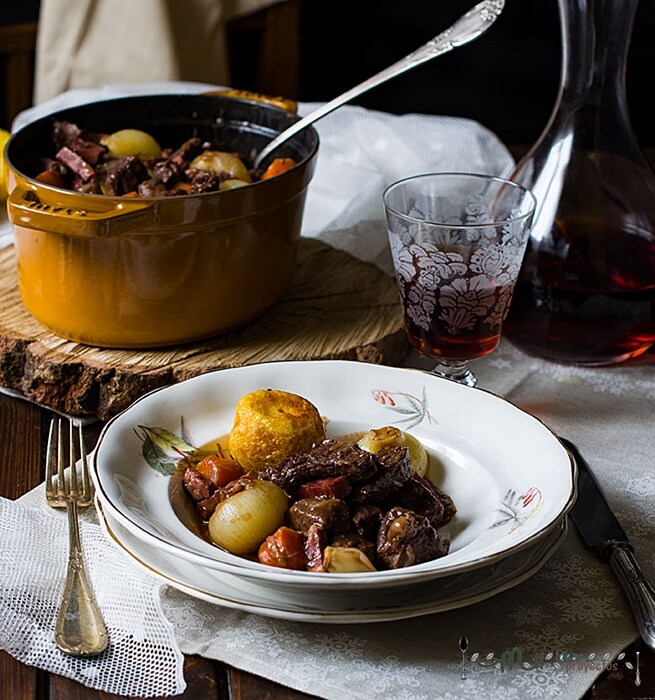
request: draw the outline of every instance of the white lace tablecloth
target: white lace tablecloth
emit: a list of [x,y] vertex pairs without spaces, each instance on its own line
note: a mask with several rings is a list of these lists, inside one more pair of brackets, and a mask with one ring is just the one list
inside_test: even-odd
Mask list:
[[[149,631],[161,642],[169,664],[157,670],[156,693],[181,692],[184,686],[179,651],[217,659],[283,684],[331,700],[385,698],[420,700],[559,698],[577,700],[609,663],[633,674],[637,658],[618,658],[619,652],[637,637],[635,625],[624,595],[608,568],[586,549],[572,526],[563,544],[538,573],[524,583],[470,607],[414,619],[365,625],[326,625],[276,620],[214,606],[157,583],[137,571],[105,542],[93,514],[86,513],[84,535],[88,560],[103,562],[92,571],[100,603],[114,612],[115,592],[102,585],[102,577],[112,570],[134,577],[141,600],[149,604]],[[611,504],[631,538],[646,576],[655,579],[655,479],[652,458],[655,441],[649,407],[655,398],[655,357],[650,356],[619,367],[587,369],[566,367],[526,356],[506,340],[492,355],[475,363],[481,386],[502,395],[542,419],[551,428],[575,442],[592,467]],[[65,549],[65,519],[47,511],[41,487],[21,498],[18,506],[0,499],[0,528],[16,521],[12,508],[31,506],[51,522],[51,536],[61,538],[62,560]],[[76,676],[91,686],[120,690],[100,662],[89,661],[95,673],[85,677],[77,667]],[[495,666],[505,652],[519,649],[524,665],[502,669]],[[147,663],[135,680],[141,694],[154,687]],[[11,648],[0,631],[0,646],[23,659],[27,650]],[[468,638],[464,681],[459,639]],[[0,568],[0,591],[10,573]],[[0,621],[4,622],[0,594]]]
[[[623,594],[608,567],[582,546],[572,526],[561,548],[532,579],[489,600],[466,608],[423,618],[373,625],[322,626],[275,621],[231,611],[221,611],[221,624],[207,625],[217,616],[210,606],[168,589],[163,594],[164,609],[182,634],[181,650],[209,656],[325,698],[388,698],[412,700],[502,698],[579,698],[593,682],[606,662],[636,665],[636,658],[616,659],[618,652],[637,637],[634,621]],[[504,396],[545,421],[547,425],[576,444],[591,465],[616,512],[632,540],[647,576],[655,579],[655,475],[652,456],[655,445],[651,412],[644,409],[655,400],[655,357],[621,367],[598,369],[573,369],[528,357],[506,341],[494,354],[475,363],[481,386]],[[496,658],[518,646],[530,668],[499,669],[481,662],[492,651]],[[466,680],[461,679],[460,637],[468,637]],[[565,652],[576,655],[573,667],[561,659]],[[477,663],[469,660],[476,652],[481,655]],[[550,653],[553,660],[540,663]]]
[[[93,513],[84,513],[83,538],[97,596],[106,615],[112,639],[133,640],[127,649],[114,644],[105,657],[74,662],[58,653],[50,637],[63,577],[67,541],[65,517],[46,508],[41,487],[15,502],[0,500],[0,646],[24,662],[71,676],[92,687],[133,695],[175,694],[184,691],[181,652],[213,658],[289,686],[327,699],[460,700],[546,698],[578,699],[609,663],[631,670],[637,659],[617,656],[636,636],[636,627],[624,596],[609,569],[584,548],[572,527],[560,549],[536,575],[516,587],[469,607],[415,619],[366,625],[325,625],[276,620],[211,605],[164,586],[138,571],[105,541]],[[504,340],[497,351],[474,364],[482,387],[504,396],[541,419],[552,429],[575,442],[589,462],[635,546],[645,573],[655,579],[655,532],[652,405],[655,398],[655,356],[650,355],[619,367],[587,369],[567,367],[529,357]],[[379,189],[392,178],[437,165],[500,172],[512,163],[502,144],[480,126],[464,120],[371,114],[353,107],[332,116],[319,125],[323,148],[316,179],[311,188],[304,235],[315,235],[385,267],[386,244]],[[502,669],[492,663],[508,651],[519,650],[524,664]],[[42,532],[47,526],[52,548],[43,553]],[[464,679],[459,639],[467,637]],[[330,165],[341,168],[341,180],[331,178]]]

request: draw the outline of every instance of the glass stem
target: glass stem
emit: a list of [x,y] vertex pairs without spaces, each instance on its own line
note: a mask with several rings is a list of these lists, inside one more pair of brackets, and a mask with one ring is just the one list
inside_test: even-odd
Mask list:
[[445,360],[440,360],[438,365],[433,369],[433,373],[456,382],[472,387],[476,386],[477,382],[477,378],[470,370],[465,360]]

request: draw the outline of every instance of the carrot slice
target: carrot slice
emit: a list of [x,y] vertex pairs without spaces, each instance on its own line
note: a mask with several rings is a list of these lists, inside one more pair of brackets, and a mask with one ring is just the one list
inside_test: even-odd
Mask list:
[[268,537],[260,547],[258,553],[258,558],[261,563],[271,566],[300,570],[307,569],[307,560],[304,549],[304,536],[299,532],[286,526],[282,526]]
[[222,487],[241,476],[244,470],[235,460],[224,458],[218,455],[209,455],[200,461],[195,468],[215,486]]
[[60,174],[54,170],[47,169],[37,175],[35,179],[44,184],[50,185],[63,188],[65,187],[64,181]]
[[275,158],[261,176],[261,180],[269,179],[279,175],[291,169],[296,166],[295,160],[291,158]]

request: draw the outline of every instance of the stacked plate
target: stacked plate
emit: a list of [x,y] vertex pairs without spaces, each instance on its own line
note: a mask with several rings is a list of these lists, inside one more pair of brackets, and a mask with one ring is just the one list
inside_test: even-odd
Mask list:
[[[432,613],[472,604],[514,586],[534,574],[561,543],[566,529],[566,516],[575,496],[575,465],[569,453],[550,430],[537,419],[505,400],[480,389],[471,389],[421,371],[342,361],[269,363],[209,373],[147,395],[106,425],[93,455],[92,470],[101,522],[109,539],[134,562],[168,584],[204,600],[273,617],[334,623],[383,621]],[[265,387],[304,395],[328,420],[328,435],[337,436],[392,424],[417,436],[430,454],[428,477],[455,500],[457,514],[444,530],[451,536],[451,553],[439,559],[399,570],[352,574],[322,574],[274,568],[224,552],[199,536],[184,514],[181,494],[168,474],[180,447],[205,445],[229,433],[237,401],[246,393]]]

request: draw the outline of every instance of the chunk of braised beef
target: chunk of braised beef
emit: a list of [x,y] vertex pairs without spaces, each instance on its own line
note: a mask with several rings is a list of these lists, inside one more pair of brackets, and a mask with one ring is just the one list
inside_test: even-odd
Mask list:
[[376,455],[382,467],[372,480],[358,486],[351,498],[358,503],[379,503],[403,486],[411,478],[413,471],[408,448],[403,446],[392,446],[381,449]]
[[77,154],[86,162],[92,166],[96,165],[102,160],[108,149],[100,143],[100,135],[92,132],[80,129],[76,124],[65,121],[55,121],[53,127],[53,139],[58,150],[65,147]]
[[265,477],[291,493],[302,484],[322,478],[342,476],[346,476],[350,482],[355,482],[370,479],[375,476],[380,469],[380,463],[374,455],[354,445],[341,442],[331,439],[327,439],[307,452],[295,453],[289,456],[278,465],[266,469]]
[[108,161],[102,168],[101,182],[101,186],[103,193],[113,196],[120,196],[129,192],[138,191],[139,184],[149,178],[149,174],[143,162],[137,157],[133,156],[125,156]]
[[335,477],[329,477],[308,482],[301,485],[298,489],[298,497],[303,498],[344,498],[351,492],[352,487],[348,478],[344,475]]
[[383,514],[379,507],[371,504],[363,504],[355,507],[351,515],[351,520],[357,533],[366,539],[376,541]]
[[174,161],[166,159],[155,161],[152,166],[152,171],[153,179],[169,187],[176,184],[181,180],[183,172],[179,166]]
[[375,542],[363,537],[358,533],[350,531],[346,533],[334,536],[329,545],[336,547],[345,547],[358,549],[365,554],[368,559],[375,565],[377,551]]
[[395,507],[387,512],[383,518],[377,537],[377,558],[378,564],[389,569],[397,569],[437,559],[447,554],[450,546],[449,537],[438,534],[431,524],[427,517],[403,508]]
[[184,473],[183,478],[183,484],[193,499],[198,502],[209,498],[217,488],[201,473],[193,468],[187,468]]
[[203,142],[200,138],[194,137],[186,141],[169,156],[170,160],[180,167],[182,170],[186,170],[189,166],[192,160],[203,152],[204,148]]
[[80,178],[84,182],[91,180],[95,177],[95,172],[91,165],[87,162],[79,155],[73,151],[68,146],[64,146],[56,152],[56,159],[65,165],[69,170]]
[[53,129],[52,133],[54,142],[58,149],[81,137],[82,131],[76,124],[63,120],[55,120],[53,124]]
[[251,483],[259,478],[258,472],[252,470],[247,471],[236,479],[230,482],[221,489],[226,497],[232,496],[248,487]]
[[305,553],[307,560],[307,570],[314,572],[324,572],[323,561],[323,556],[324,550],[327,545],[327,537],[323,528],[319,524],[315,523],[310,526],[306,533],[305,546]]
[[307,533],[312,525],[319,525],[325,532],[328,537],[348,531],[350,527],[350,520],[348,507],[342,499],[300,499],[291,506],[288,512],[289,522],[294,529]]
[[77,139],[70,144],[69,148],[76,153],[92,166],[96,165],[103,160],[107,150],[103,145],[80,139]]
[[64,146],[68,146],[75,141],[80,140],[100,144],[102,135],[85,129],[81,129],[77,124],[64,120],[54,120],[52,133],[54,142],[57,148]]
[[196,503],[196,507],[199,518],[204,522],[209,521],[219,503],[221,503],[226,497],[222,489],[218,488],[208,497]]
[[138,194],[143,197],[162,197],[170,195],[171,193],[166,184],[153,178],[152,178],[139,183],[137,189]]
[[208,171],[195,168],[190,168],[185,171],[186,178],[190,185],[190,194],[199,194],[205,192],[211,192],[218,191],[220,187],[221,178]]
[[326,439],[308,453],[317,461],[332,465],[335,470],[342,470],[337,473],[347,476],[351,481],[355,482],[370,479],[380,470],[380,464],[376,456],[362,449],[355,444],[350,444],[331,439]]
[[451,521],[456,512],[456,508],[451,498],[426,478],[421,476],[414,472],[406,484],[389,499],[388,506],[398,506],[412,510],[427,517],[435,529],[439,529]]
[[95,176],[88,180],[83,180],[79,175],[73,175],[70,184],[71,189],[78,192],[88,194],[101,194],[101,190],[97,179]]
[[441,504],[443,509],[443,513],[438,523],[435,527],[442,527],[451,521],[458,511],[451,497],[432,483],[427,478],[416,475],[418,481],[420,481],[424,486]]

